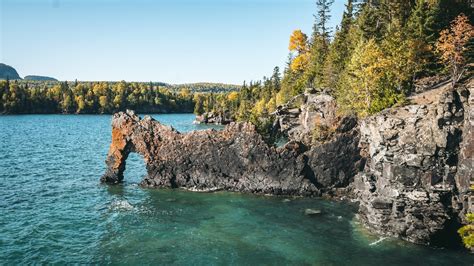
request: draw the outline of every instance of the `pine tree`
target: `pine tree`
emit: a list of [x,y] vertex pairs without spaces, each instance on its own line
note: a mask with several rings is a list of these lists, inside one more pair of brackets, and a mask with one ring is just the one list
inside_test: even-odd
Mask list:
[[273,69],[273,73],[271,78],[272,84],[272,90],[275,94],[276,93],[279,91],[280,91],[281,85],[281,81],[280,70],[278,66],[277,66]]
[[321,35],[325,40],[329,41],[331,30],[328,26],[328,23],[331,17],[330,12],[330,8],[334,1],[335,0],[318,0],[316,1],[317,11],[317,15],[313,16],[315,17],[315,23],[313,27],[313,34],[317,33]]
[[348,0],[346,5],[346,9],[343,14],[340,28],[336,32],[334,39],[330,45],[324,68],[324,85],[329,88],[333,89],[335,88],[341,74],[344,70],[346,65],[347,64],[353,49],[353,41],[349,35],[354,21],[353,16],[354,8],[353,4],[353,0]]
[[440,67],[432,48],[436,40],[436,37],[438,33],[435,28],[436,18],[440,12],[438,0],[433,0],[429,1],[425,0],[416,0],[416,3],[406,24],[407,37],[413,41],[415,45],[415,51],[417,60],[420,64],[418,71],[421,76],[430,75],[439,71]]
[[309,60],[310,62],[309,67],[305,74],[305,79],[310,86],[321,87],[324,85],[324,66],[328,52],[330,41],[330,36],[331,30],[328,26],[328,22],[331,16],[330,13],[330,7],[334,1],[332,0],[319,0],[316,2],[317,12],[315,16],[315,22],[313,26],[313,31],[311,39],[311,44]]

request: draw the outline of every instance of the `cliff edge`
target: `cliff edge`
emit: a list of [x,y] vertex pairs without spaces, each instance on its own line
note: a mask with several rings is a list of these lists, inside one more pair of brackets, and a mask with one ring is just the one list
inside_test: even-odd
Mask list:
[[470,79],[453,90],[448,84],[411,97],[409,105],[391,108],[359,121],[354,117],[338,117],[335,100],[329,94],[308,92],[295,98],[300,103],[281,107],[275,112],[277,129],[290,139],[284,146],[278,147],[267,144],[251,123],[231,123],[221,131],[209,130],[181,133],[146,116],[142,119],[130,111],[114,114],[112,121],[112,141],[107,158],[107,172],[101,177],[101,182],[116,183],[122,182],[127,157],[130,152],[140,153],[145,159],[147,174],[141,184],[148,187],[166,187],[208,191],[223,190],[281,195],[289,195],[350,197],[359,202],[358,218],[369,229],[382,235],[395,236],[418,244],[434,244],[446,242],[446,238],[457,238],[456,232],[466,213],[470,212],[470,186],[473,175],[474,131],[474,80]]

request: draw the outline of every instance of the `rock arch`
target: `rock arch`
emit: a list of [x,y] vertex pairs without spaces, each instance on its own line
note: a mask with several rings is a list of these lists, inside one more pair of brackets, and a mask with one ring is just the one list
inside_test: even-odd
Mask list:
[[[106,161],[107,169],[100,181],[114,184],[122,182],[127,157],[132,151],[142,155],[146,165],[147,175],[140,185],[151,187],[180,187],[199,190],[223,190],[260,193],[294,195],[319,195],[321,191],[328,190],[338,186],[346,186],[348,182],[339,180],[335,176],[341,176],[345,179],[350,179],[356,172],[357,162],[360,158],[357,145],[358,139],[355,131],[342,134],[332,142],[320,146],[316,149],[311,149],[299,142],[290,142],[282,147],[274,147],[265,143],[261,135],[257,133],[254,126],[248,123],[233,123],[227,126],[221,131],[211,130],[195,131],[183,134],[168,126],[163,125],[148,116],[141,119],[131,111],[116,113],[112,120],[112,141]],[[346,172],[341,175],[335,175],[333,170],[324,172],[324,169],[342,169]],[[324,156],[328,153],[334,156]],[[317,158],[319,162],[310,159]],[[314,168],[316,162],[318,167]]]

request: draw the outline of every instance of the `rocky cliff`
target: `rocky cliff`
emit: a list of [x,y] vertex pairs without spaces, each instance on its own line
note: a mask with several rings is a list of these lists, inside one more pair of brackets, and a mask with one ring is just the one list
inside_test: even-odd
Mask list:
[[463,216],[467,209],[467,194],[473,171],[473,145],[472,116],[474,109],[472,102],[473,84],[472,82],[453,91],[447,86],[412,97],[410,105],[386,110],[363,121],[360,126],[361,137],[360,144],[363,155],[368,159],[364,170],[356,176],[353,185],[355,194],[360,203],[359,218],[368,227],[379,234],[395,236],[417,243],[435,243],[447,236],[456,237],[455,229],[458,222],[457,215]]
[[289,142],[278,148],[266,143],[250,123],[230,123],[223,131],[207,130],[183,134],[148,117],[141,119],[131,111],[115,114],[112,121],[112,141],[107,159],[107,170],[101,180],[108,183],[118,183],[122,181],[127,157],[130,152],[141,153],[145,160],[148,174],[142,182],[142,186],[157,187],[186,188],[196,190],[224,190],[283,195],[328,195],[352,197],[360,203],[358,218],[366,227],[379,234],[399,237],[414,243],[428,244],[446,240],[446,236],[457,237],[455,230],[469,208],[469,185],[473,174],[474,130],[474,87],[472,80],[452,91],[448,85],[413,96],[408,105],[389,109],[358,122],[355,117],[337,117],[335,100],[327,94],[307,92],[294,98],[290,104],[277,108],[275,127],[289,138]]

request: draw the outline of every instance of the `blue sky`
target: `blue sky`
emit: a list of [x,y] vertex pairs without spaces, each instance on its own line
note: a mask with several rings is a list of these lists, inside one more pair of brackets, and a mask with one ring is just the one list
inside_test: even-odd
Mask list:
[[[240,84],[245,80],[257,80],[271,73],[274,66],[284,67],[288,54],[288,40],[293,29],[300,29],[310,35],[315,13],[315,0],[145,0],[28,0],[0,0],[0,62],[14,66],[21,76],[34,74],[52,76],[61,80],[92,80],[161,81],[171,83],[182,83],[206,81]],[[346,0],[335,0],[332,9],[332,27],[340,22]]]

